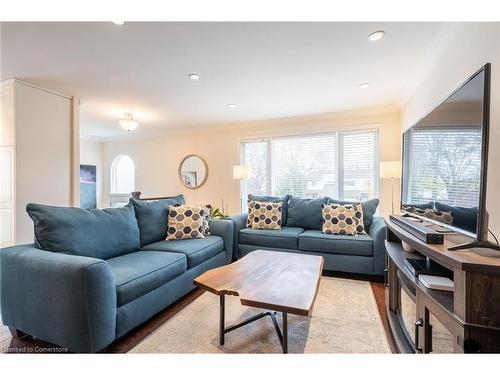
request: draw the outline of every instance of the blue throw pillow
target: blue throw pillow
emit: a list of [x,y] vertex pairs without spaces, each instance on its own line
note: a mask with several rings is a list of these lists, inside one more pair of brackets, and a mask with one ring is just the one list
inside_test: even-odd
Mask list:
[[28,215],[33,219],[34,225],[35,241],[38,247],[45,250],[61,253],[106,259],[126,254],[138,250],[140,246],[139,235],[139,230],[133,207],[130,203],[123,207],[102,209],[85,209],[70,207],[57,207],[31,203],[26,208]]
[[[363,218],[365,230],[368,233],[371,224],[379,203],[379,199],[372,199],[361,202],[363,210]],[[349,201],[345,201],[335,200],[331,198],[327,198],[329,204],[331,203],[345,205],[345,204],[358,203],[358,202]]]
[[167,235],[169,206],[174,205],[182,205],[186,203],[184,197],[181,193],[180,195],[164,199],[152,201],[144,201],[131,198],[130,201],[132,202],[140,231],[140,239],[141,247],[166,239]]
[[286,225],[288,212],[288,205],[290,197],[290,195],[286,195],[282,197],[270,196],[262,196],[250,194],[248,194],[248,200],[252,201],[277,203],[282,202],[282,225]]
[[466,207],[452,206],[448,205],[438,202],[435,203],[435,208],[440,211],[446,212],[450,212],[453,218],[452,225],[472,233],[476,233],[477,229],[477,224],[478,216],[479,212],[478,207]]
[[292,196],[289,201],[288,210],[287,226],[292,227],[300,227],[306,229],[321,230],[323,222],[322,211],[322,205],[327,203],[327,198],[325,197],[310,199],[297,198]]

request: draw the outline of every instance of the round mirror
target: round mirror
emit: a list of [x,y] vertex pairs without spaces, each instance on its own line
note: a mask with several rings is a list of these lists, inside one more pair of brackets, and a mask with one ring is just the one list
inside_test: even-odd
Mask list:
[[179,175],[180,179],[184,186],[191,189],[195,189],[201,187],[205,182],[208,176],[208,167],[206,161],[201,157],[197,155],[187,155],[181,162],[179,168]]

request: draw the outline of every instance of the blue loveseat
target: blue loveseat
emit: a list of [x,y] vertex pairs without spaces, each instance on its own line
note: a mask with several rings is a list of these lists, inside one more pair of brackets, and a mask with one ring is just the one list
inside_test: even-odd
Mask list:
[[254,250],[259,249],[311,254],[323,256],[325,261],[323,269],[327,270],[376,275],[383,275],[385,255],[386,226],[383,218],[374,216],[378,203],[378,199],[374,199],[363,202],[364,222],[366,235],[359,235],[355,236],[323,234],[321,230],[323,221],[322,216],[321,205],[329,203],[337,203],[344,204],[349,202],[335,200],[327,197],[311,199],[302,199],[291,196],[277,197],[248,195],[249,200],[283,202],[282,220],[284,225],[281,230],[255,230],[247,227],[247,220],[248,214],[235,215],[230,218],[234,223],[234,257],[239,258]]
[[3,323],[11,328],[63,347],[73,352],[95,352],[104,348],[193,289],[193,279],[207,270],[229,263],[232,257],[233,223],[228,220],[210,220],[211,235],[201,239],[166,241],[166,226],[169,204],[184,203],[184,198],[179,196],[169,199],[147,202],[133,200],[124,207],[100,210],[54,207],[32,204],[28,205],[27,210],[35,224],[35,244],[22,245],[5,248],[0,251],[1,293],[1,314]]

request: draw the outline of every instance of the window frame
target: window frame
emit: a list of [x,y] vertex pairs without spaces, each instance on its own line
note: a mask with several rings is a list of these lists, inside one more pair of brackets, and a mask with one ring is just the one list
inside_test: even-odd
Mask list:
[[[301,133],[289,135],[282,135],[266,137],[261,137],[240,139],[240,161],[241,165],[245,165],[245,144],[250,143],[263,142],[267,142],[267,174],[269,178],[266,195],[272,196],[276,186],[275,177],[273,173],[273,165],[275,161],[273,155],[273,141],[277,139],[285,139],[311,137],[325,135],[335,136],[336,142],[336,159],[337,189],[334,195],[340,200],[344,200],[344,183],[343,152],[344,146],[343,139],[343,135],[347,134],[368,133],[373,133],[375,138],[374,147],[374,198],[380,198],[380,140],[378,128],[367,128],[369,129],[347,130],[331,131],[308,133]],[[240,186],[240,196],[242,203],[242,212],[246,204],[246,198],[248,194],[246,183],[244,180]]]
[[[111,163],[110,170],[110,207],[116,207],[127,203],[132,193],[135,189],[136,167],[133,158],[126,154],[119,154],[114,157]],[[125,157],[128,158],[132,163],[134,169],[133,172],[133,185],[131,193],[118,192],[116,191],[117,177],[116,175],[117,171],[117,166],[120,160]]]

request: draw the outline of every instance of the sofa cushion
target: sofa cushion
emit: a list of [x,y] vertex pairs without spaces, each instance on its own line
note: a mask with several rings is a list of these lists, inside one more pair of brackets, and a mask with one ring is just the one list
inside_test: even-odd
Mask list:
[[207,214],[207,210],[205,206],[189,206],[183,205],[179,206],[169,206],[167,240],[201,239],[204,238],[203,229],[205,218],[204,218]]
[[197,239],[188,239],[176,241],[172,241],[164,240],[153,243],[142,248],[142,250],[156,251],[169,252],[183,254],[187,257],[187,264],[188,268],[192,268],[213,257],[224,250],[224,243],[221,237],[215,236],[206,236],[208,237]]
[[296,198],[292,196],[289,201],[288,212],[287,226],[294,227],[299,227],[309,229],[321,230],[323,221],[322,214],[322,205],[327,203],[327,199],[326,197],[311,199]]
[[282,202],[275,203],[273,202],[257,202],[253,201],[248,205],[252,209],[251,213],[252,219],[251,225],[252,229],[280,230],[282,226]]
[[239,244],[268,247],[292,249],[297,249],[298,243],[298,235],[303,232],[303,228],[291,227],[282,227],[282,230],[261,230],[248,228],[244,228],[239,231]]
[[[365,230],[368,233],[371,224],[379,203],[379,199],[372,199],[361,202],[363,210],[363,219]],[[348,201],[344,201],[336,200],[331,198],[327,198],[329,204],[339,204],[343,205],[348,204],[357,203],[359,202]]]
[[355,236],[343,235],[336,235],[324,234],[320,231],[314,230],[308,230],[299,235],[298,246],[300,250],[308,252],[319,252],[335,254],[353,255],[360,256],[372,256],[373,252],[373,239],[368,235],[359,235]]
[[436,209],[446,212],[451,212],[453,219],[452,225],[472,233],[476,233],[477,229],[478,207],[469,207],[471,208],[454,206],[447,205],[436,201],[435,205]]
[[187,268],[187,261],[185,256],[180,254],[152,251],[138,251],[106,260],[109,265],[114,279],[117,295],[117,304],[120,306],[132,301],[165,284],[171,280],[183,274]]
[[[359,216],[359,220],[356,215],[361,214],[361,205],[346,205],[327,204],[322,206],[323,220],[322,233],[327,234],[334,235],[332,234],[350,235],[352,236],[358,234],[358,223],[362,216]],[[360,225],[361,229],[364,234],[364,227]],[[359,206],[359,210],[356,208]]]
[[285,195],[281,197],[271,196],[264,196],[260,195],[248,194],[248,200],[250,201],[265,202],[270,202],[277,203],[282,202],[282,225],[286,225],[288,212],[288,205],[290,197],[290,195]]
[[167,236],[168,206],[177,204],[181,205],[185,203],[184,196],[181,194],[177,196],[153,201],[142,201],[131,198],[130,200],[134,207],[136,216],[140,231],[140,245],[145,246],[157,241],[164,240]]
[[50,251],[97,258],[106,259],[129,253],[139,249],[140,245],[139,236],[139,230],[133,207],[130,203],[123,207],[102,209],[84,209],[72,207],[57,207],[31,203],[26,208],[28,214],[33,220],[34,224],[35,242],[39,248]]

